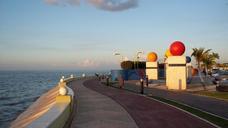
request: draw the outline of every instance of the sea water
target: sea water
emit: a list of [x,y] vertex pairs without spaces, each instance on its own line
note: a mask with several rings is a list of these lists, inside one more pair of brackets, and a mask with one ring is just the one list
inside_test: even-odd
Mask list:
[[[40,96],[55,86],[56,86],[60,79],[64,74],[65,77],[70,77],[71,73],[77,76],[81,76],[84,72],[64,71],[0,71],[0,128],[5,128],[9,127],[11,122],[16,119],[18,115],[24,111]],[[95,72],[85,72],[86,75],[94,75]]]

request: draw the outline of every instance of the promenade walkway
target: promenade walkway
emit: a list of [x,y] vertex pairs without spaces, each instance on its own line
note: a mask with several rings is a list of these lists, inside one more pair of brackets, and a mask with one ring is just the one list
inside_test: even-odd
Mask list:
[[[206,111],[224,118],[228,119],[228,102],[226,101],[216,99],[208,97],[195,95],[191,94],[187,92],[180,92],[170,91],[162,89],[152,88],[154,87],[148,87],[150,88],[145,87],[144,90],[145,94],[149,94],[155,96],[162,97],[168,99],[174,100],[191,106],[202,110]],[[132,84],[126,84],[125,83],[124,88],[132,91],[139,92],[140,88],[140,86]],[[117,86],[119,85],[114,85]]]
[[76,102],[75,110],[76,108],[71,126],[71,128],[138,128],[138,127],[135,122],[125,109],[124,109],[117,103],[108,97],[101,94],[97,92],[91,90],[83,86],[84,79],[79,81],[76,81],[72,82],[70,86],[74,91],[76,95]]
[[72,82],[70,87],[73,89],[76,95],[76,102],[77,110],[74,116],[71,126],[73,128],[75,127],[80,128],[88,128],[92,127],[99,128],[133,128],[169,128],[213,128],[214,126],[182,111],[149,98],[126,91],[105,86],[100,84],[100,82],[96,80],[87,80],[85,81],[78,81]]

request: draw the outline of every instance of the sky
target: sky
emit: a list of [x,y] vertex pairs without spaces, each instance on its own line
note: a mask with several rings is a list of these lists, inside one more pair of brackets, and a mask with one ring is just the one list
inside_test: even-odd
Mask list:
[[144,60],[148,52],[155,52],[159,55],[159,60],[163,60],[166,49],[168,49],[171,43],[177,40],[182,41],[186,47],[185,55],[191,55],[192,49],[202,47],[213,50],[215,52],[219,53],[220,57],[219,63],[228,62],[228,0],[0,0],[0,70],[105,70],[119,68],[120,56],[114,56],[113,53],[118,52],[126,59],[134,59],[138,51],[144,51],[141,60]]

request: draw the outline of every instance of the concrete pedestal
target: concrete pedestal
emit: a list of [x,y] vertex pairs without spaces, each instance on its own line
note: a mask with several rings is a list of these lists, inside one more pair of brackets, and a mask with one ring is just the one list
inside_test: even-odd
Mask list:
[[158,62],[146,62],[146,75],[147,75],[149,80],[158,80]]
[[166,77],[166,86],[169,88],[167,89],[180,90],[185,90],[186,88],[186,58],[185,56],[172,56],[168,58],[167,59]]

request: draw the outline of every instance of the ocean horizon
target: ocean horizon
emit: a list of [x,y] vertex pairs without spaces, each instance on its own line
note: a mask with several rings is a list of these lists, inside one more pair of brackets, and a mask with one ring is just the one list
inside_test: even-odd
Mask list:
[[49,70],[51,71],[44,71],[39,70],[35,71],[0,71],[0,114],[0,128],[5,128],[9,127],[11,122],[16,119],[18,115],[24,111],[38,98],[43,94],[55,86],[56,86],[62,76],[68,77],[72,74],[77,77],[80,77],[84,72],[87,76],[91,76],[97,73],[107,73],[108,71],[75,71],[71,71],[67,70],[65,71],[61,70],[57,71]]

